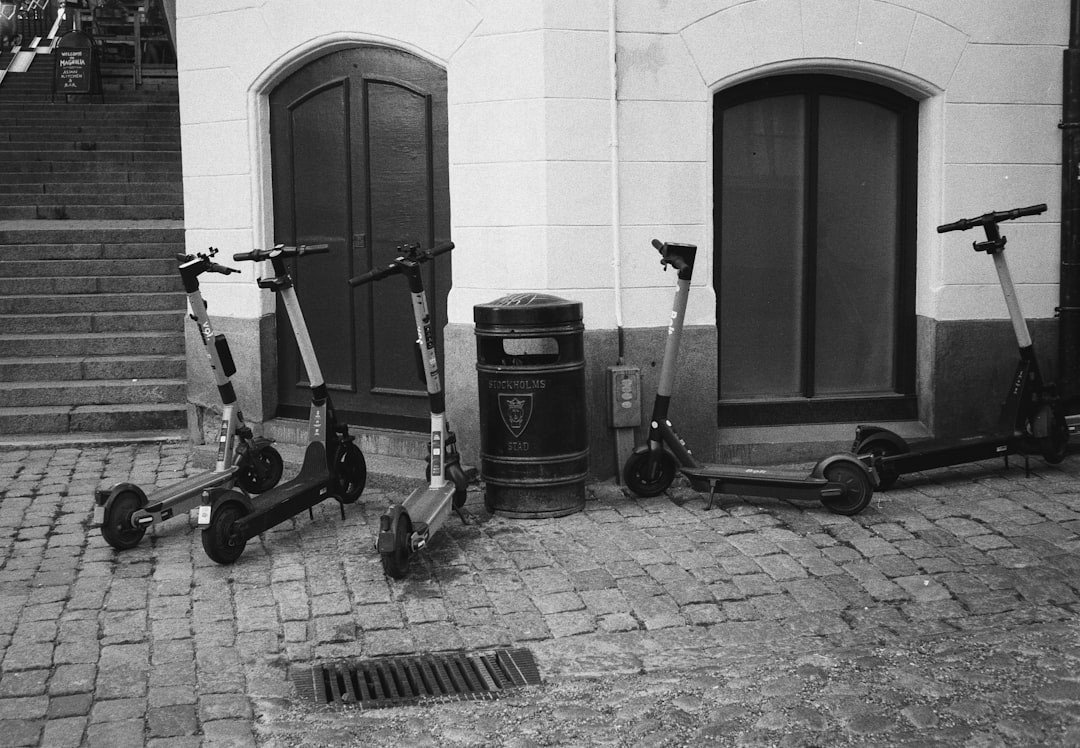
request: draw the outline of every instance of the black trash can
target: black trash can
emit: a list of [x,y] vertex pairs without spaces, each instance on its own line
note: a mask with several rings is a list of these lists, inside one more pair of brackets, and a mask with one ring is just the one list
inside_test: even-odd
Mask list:
[[539,293],[512,294],[474,307],[480,424],[480,472],[486,484],[485,502],[489,511],[513,518],[560,517],[583,510],[585,502],[585,479],[589,468],[585,400],[585,368],[581,303]]

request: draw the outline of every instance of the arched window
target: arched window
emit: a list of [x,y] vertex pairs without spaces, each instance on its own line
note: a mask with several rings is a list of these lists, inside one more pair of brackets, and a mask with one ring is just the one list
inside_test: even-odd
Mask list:
[[915,418],[914,393],[914,232],[918,103],[882,86],[835,76],[789,75],[747,83],[714,95],[715,221],[714,287],[717,293],[719,421],[724,426]]

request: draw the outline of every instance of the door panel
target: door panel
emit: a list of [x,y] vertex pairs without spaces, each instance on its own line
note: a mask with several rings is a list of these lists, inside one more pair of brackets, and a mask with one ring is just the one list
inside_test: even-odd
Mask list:
[[[407,53],[382,47],[359,47],[332,53],[305,66],[283,82],[270,96],[276,242],[330,244],[330,254],[302,258],[293,268],[299,296],[325,378],[337,407],[354,424],[382,427],[426,430],[427,402],[417,372],[413,342],[416,336],[405,279],[394,277],[353,291],[346,279],[395,258],[399,245],[418,242],[427,246],[449,238],[449,211],[445,72]],[[311,399],[294,341],[279,307],[279,413],[302,417]],[[426,280],[440,352],[451,266],[446,256],[428,266]]]

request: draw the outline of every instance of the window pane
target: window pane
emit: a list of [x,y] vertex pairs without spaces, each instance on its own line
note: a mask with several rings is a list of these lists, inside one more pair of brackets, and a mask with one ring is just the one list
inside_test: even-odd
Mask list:
[[831,394],[889,392],[893,390],[896,318],[897,260],[899,253],[899,175],[898,152],[899,124],[897,114],[876,104],[833,96],[820,97],[817,252],[815,342],[815,394]]
[[722,398],[800,395],[801,330],[805,149],[803,96],[784,96],[750,102],[724,110],[722,124],[722,198],[719,271],[720,393]]

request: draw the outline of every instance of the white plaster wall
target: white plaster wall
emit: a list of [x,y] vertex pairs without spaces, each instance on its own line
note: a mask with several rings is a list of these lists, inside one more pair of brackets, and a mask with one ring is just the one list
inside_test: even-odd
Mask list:
[[[351,0],[333,3],[313,0],[183,0],[177,6],[177,35],[181,128],[185,182],[184,194],[188,252],[204,251],[207,246],[219,246],[227,263],[233,253],[273,245],[269,175],[268,115],[266,95],[275,83],[313,57],[333,49],[362,42],[393,45],[445,66],[456,50],[481,22],[474,3],[464,0]],[[240,275],[207,278],[203,289],[217,316],[256,318],[273,310],[273,297],[253,284],[259,269],[243,262]]]
[[[990,263],[970,250],[971,234],[938,236],[933,227],[944,221],[1043,201],[1051,207],[1045,217],[1008,227],[1014,272],[1028,316],[1050,316],[1057,301],[1061,51],[1068,38],[1068,0],[617,0],[617,131],[610,128],[609,0],[186,0],[177,7],[188,251],[215,245],[228,254],[271,243],[264,94],[285,74],[327,47],[363,42],[392,44],[443,65],[448,70],[452,235],[460,249],[455,255],[450,322],[471,323],[473,306],[509,290],[538,289],[583,301],[589,328],[614,328],[620,306],[625,327],[663,325],[670,302],[671,275],[661,272],[650,238],[696,243],[703,249],[688,319],[691,324],[713,324],[715,303],[709,284],[712,237],[712,95],[718,90],[759,76],[788,71],[829,71],[883,82],[921,100],[917,312],[940,320],[1006,316]],[[240,276],[206,282],[217,313],[252,318],[270,311],[272,300],[253,285],[254,267]],[[619,225],[612,223],[615,187]]]

